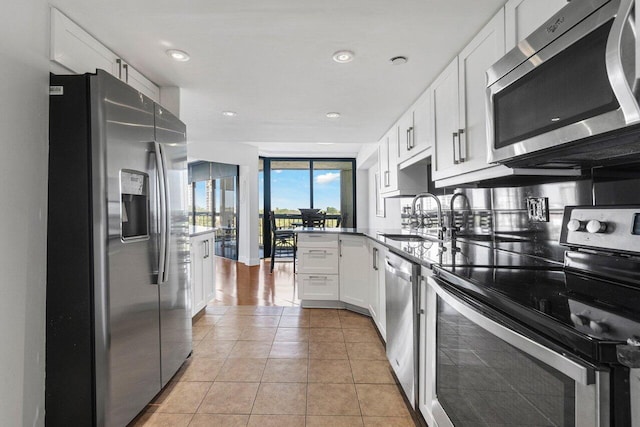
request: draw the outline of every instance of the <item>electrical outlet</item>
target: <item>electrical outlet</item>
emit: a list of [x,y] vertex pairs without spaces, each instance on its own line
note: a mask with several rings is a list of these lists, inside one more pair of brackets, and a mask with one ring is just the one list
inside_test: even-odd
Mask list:
[[529,197],[526,199],[527,207],[528,217],[530,221],[537,222],[549,222],[548,198],[544,197]]

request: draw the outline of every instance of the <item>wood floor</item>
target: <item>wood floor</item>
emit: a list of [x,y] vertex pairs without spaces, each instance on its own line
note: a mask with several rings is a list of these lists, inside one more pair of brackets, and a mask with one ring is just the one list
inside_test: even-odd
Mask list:
[[221,306],[248,305],[269,306],[298,306],[299,304],[292,262],[276,260],[273,273],[270,272],[270,260],[261,260],[260,266],[250,266],[220,257],[216,257],[216,294],[214,300],[210,301],[208,305]]

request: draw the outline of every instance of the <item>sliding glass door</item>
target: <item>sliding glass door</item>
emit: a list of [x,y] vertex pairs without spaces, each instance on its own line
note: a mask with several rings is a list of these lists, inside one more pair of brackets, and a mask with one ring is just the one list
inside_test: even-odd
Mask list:
[[299,159],[261,158],[260,191],[263,208],[261,218],[261,241],[264,256],[270,256],[270,234],[269,211],[274,211],[277,227],[292,228],[300,224],[300,209],[319,209],[327,213],[326,227],[355,227],[355,180],[354,175],[355,159]]

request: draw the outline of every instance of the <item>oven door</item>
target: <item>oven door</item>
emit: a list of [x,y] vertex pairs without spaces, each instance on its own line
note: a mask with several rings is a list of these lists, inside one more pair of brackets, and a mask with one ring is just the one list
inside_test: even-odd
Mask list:
[[543,425],[588,427],[609,425],[609,373],[580,360],[555,351],[528,337],[533,335],[510,319],[488,307],[480,304],[438,278],[428,277],[427,303],[427,369],[432,371],[425,376],[432,379],[432,384],[424,389],[431,404],[431,420],[439,427],[493,425],[508,426]]

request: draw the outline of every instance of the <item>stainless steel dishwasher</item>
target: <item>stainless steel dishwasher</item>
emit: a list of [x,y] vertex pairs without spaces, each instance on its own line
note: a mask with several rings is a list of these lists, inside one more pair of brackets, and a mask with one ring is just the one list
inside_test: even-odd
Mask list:
[[417,398],[417,357],[418,319],[417,312],[419,307],[418,290],[419,266],[392,253],[387,253],[385,260],[385,280],[387,327],[387,344],[386,351],[387,357],[409,401],[414,409]]

